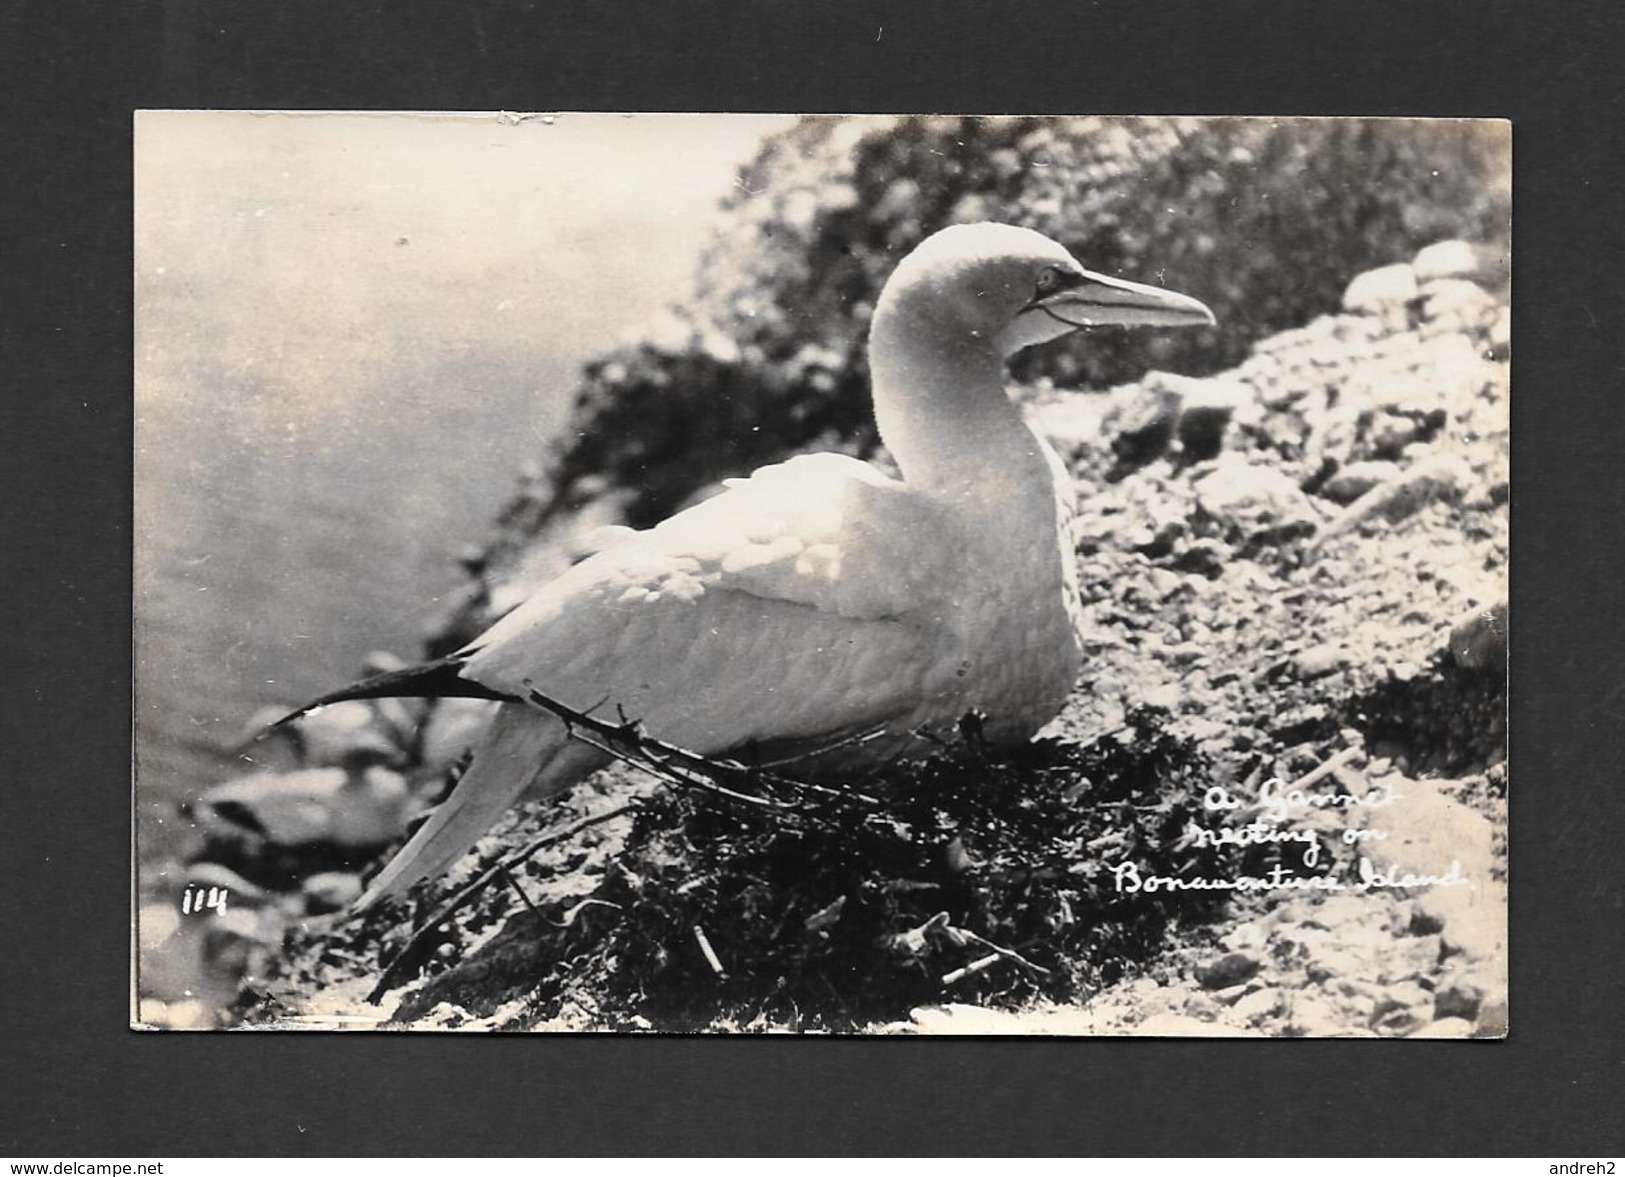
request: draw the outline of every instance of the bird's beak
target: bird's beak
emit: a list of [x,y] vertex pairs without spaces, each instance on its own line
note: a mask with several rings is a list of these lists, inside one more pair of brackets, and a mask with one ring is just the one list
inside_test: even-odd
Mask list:
[[1158,287],[1136,283],[1087,271],[1072,274],[1065,288],[1035,300],[1028,309],[1028,313],[1036,311],[1070,328],[1112,325],[1172,327],[1214,325],[1216,321],[1211,309],[1194,298]]

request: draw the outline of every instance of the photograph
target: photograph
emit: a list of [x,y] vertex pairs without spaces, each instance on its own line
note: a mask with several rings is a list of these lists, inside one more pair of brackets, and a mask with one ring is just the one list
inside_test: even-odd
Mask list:
[[1511,124],[1497,119],[1260,116],[663,114],[143,109],[134,114],[134,653],[130,1027],[143,1031],[1495,1039],[1508,1036],[1508,633],[1512,179]]

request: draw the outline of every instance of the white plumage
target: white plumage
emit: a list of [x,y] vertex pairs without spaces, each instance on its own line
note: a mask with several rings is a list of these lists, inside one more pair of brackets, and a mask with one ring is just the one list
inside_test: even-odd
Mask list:
[[[904,477],[899,482],[856,460],[831,453],[799,457],[729,482],[725,491],[645,532],[618,531],[601,550],[550,583],[452,658],[420,672],[386,675],[320,701],[462,688],[523,700],[531,687],[575,710],[637,718],[652,737],[705,755],[755,746],[770,760],[806,752],[788,771],[823,776],[929,750],[918,729],[949,729],[972,707],[983,712],[993,741],[1024,741],[1059,711],[1081,667],[1076,568],[1066,529],[1074,501],[1067,471],[1003,392],[1002,364],[1011,352],[1082,327],[1106,323],[1176,325],[1213,322],[1205,306],[1181,295],[1088,273],[1056,243],[1030,230],[986,224],[948,228],[930,237],[900,264],[877,303],[869,340],[876,422]],[[453,794],[369,886],[362,907],[447,869],[525,792],[553,795],[601,766],[605,754],[571,738],[560,720],[531,704],[504,702]],[[880,737],[829,751],[843,735],[877,730]]]

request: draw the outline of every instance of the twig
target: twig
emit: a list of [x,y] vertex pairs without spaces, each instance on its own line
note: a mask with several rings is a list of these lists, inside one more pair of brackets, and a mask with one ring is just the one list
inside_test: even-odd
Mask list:
[[1356,745],[1346,748],[1300,778],[1290,783],[1290,788],[1301,789],[1314,784],[1335,772],[1359,754],[1360,748]]
[[1002,955],[998,953],[992,953],[975,961],[968,965],[944,975],[940,980],[943,985],[951,985],[967,977],[985,970],[1002,959]]
[[[880,800],[851,790],[829,788],[769,772],[735,759],[700,755],[644,734],[638,721],[626,719],[623,712],[619,722],[610,722],[564,704],[540,692],[529,679],[524,684],[529,700],[563,720],[572,736],[632,766],[647,771],[669,783],[710,792],[735,801],[783,811],[796,809],[791,803],[725,786],[717,778],[743,780],[786,792],[818,794],[880,807]],[[829,745],[774,763],[783,763],[871,739],[884,730],[879,728],[842,738]]]
[[691,929],[708,963],[719,979],[726,979],[727,974],[712,947],[701,926],[696,925]]
[[1042,975],[1049,975],[1050,970],[1029,961],[1018,953],[994,943],[971,931],[957,928],[950,928],[948,930],[988,949],[998,955],[1014,961],[1029,969]]
[[533,913],[539,914],[539,910],[519,881],[517,877],[505,863],[501,873],[507,882],[518,895],[526,907]]
[[632,802],[576,822],[564,829],[537,838],[522,850],[501,860],[483,872],[439,907],[418,930],[385,969],[367,999],[370,1004],[379,1004],[397,975],[409,968],[426,954],[426,946],[432,934],[466,902],[499,875],[522,863],[544,848],[565,841],[586,829],[622,816],[639,808],[639,802]]

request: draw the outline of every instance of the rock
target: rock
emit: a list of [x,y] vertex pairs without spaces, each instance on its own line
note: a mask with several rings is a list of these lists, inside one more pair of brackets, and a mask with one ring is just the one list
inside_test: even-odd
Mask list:
[[1443,919],[1439,913],[1420,903],[1413,903],[1407,931],[1412,935],[1425,936],[1437,934],[1443,930]]
[[1418,297],[1417,273],[1410,264],[1402,263],[1365,272],[1355,277],[1345,291],[1342,302],[1344,309],[1351,313],[1376,313],[1397,305],[1402,306]]
[[307,910],[313,915],[343,910],[360,898],[363,888],[360,876],[347,872],[322,872],[306,878],[300,888],[307,901]]
[[1336,986],[1344,982],[1349,982],[1371,970],[1372,963],[1366,956],[1349,948],[1329,948],[1315,952],[1305,965],[1306,975],[1311,982]]
[[1371,460],[1348,463],[1321,486],[1319,494],[1339,504],[1347,505],[1381,484],[1398,477],[1400,469],[1394,462]]
[[1292,669],[1295,676],[1302,681],[1310,681],[1330,675],[1351,665],[1351,658],[1344,648],[1334,643],[1326,643],[1305,649],[1295,656],[1292,662]]
[[1222,937],[1221,943],[1228,951],[1242,953],[1258,952],[1268,946],[1269,932],[1258,922],[1249,922],[1237,926]]
[[1508,604],[1504,600],[1486,609],[1476,609],[1451,629],[1446,645],[1453,660],[1464,669],[1479,670],[1500,674],[1506,671],[1508,642],[1507,621]]
[[1324,703],[1312,702],[1285,709],[1267,721],[1270,730],[1281,743],[1288,745],[1302,743],[1318,737],[1330,717],[1329,708]]
[[308,767],[340,766],[357,757],[371,757],[376,763],[397,764],[404,762],[405,755],[389,727],[379,722],[379,712],[368,701],[348,700],[320,707],[283,726],[278,731],[292,734],[301,754],[301,763]]
[[1225,989],[1242,984],[1253,977],[1260,970],[1260,963],[1254,956],[1240,952],[1230,952],[1216,960],[1196,967],[1194,971],[1197,979],[1204,988],[1211,990]]
[[1184,1014],[1203,1021],[1211,1022],[1220,1018],[1223,1012],[1222,1006],[1206,993],[1198,991],[1188,994],[1184,1004]]
[[286,774],[258,773],[221,784],[205,792],[189,809],[208,832],[262,839],[273,846],[295,847],[324,842],[347,847],[371,847],[389,842],[403,834],[416,806],[403,776],[386,768],[374,767],[359,771],[324,767]]
[[1491,350],[1491,356],[1496,360],[1505,361],[1509,355],[1511,336],[1511,309],[1503,307],[1498,313],[1489,330],[1488,340]]
[[1177,556],[1172,567],[1176,571],[1202,576],[1214,580],[1223,574],[1228,552],[1223,545],[1213,539],[1200,539],[1190,543]]
[[1498,962],[1504,959],[1506,940],[1506,888],[1499,883],[1474,881],[1470,875],[1467,886],[1429,888],[1417,896],[1416,909],[1421,920],[1439,927],[1443,951],[1448,955],[1459,955],[1473,961]]
[[1496,302],[1492,295],[1474,282],[1459,278],[1438,278],[1425,283],[1420,287],[1424,317],[1438,318],[1449,315],[1471,324],[1486,315]]
[[1434,781],[1410,780],[1396,775],[1372,782],[1374,787],[1389,787],[1395,799],[1392,804],[1367,810],[1367,828],[1385,836],[1362,843],[1362,853],[1381,869],[1395,868],[1403,875],[1446,876],[1457,863],[1465,883],[1430,887],[1429,894],[1450,890],[1466,890],[1488,882],[1494,863],[1494,829],[1483,815],[1442,791]]
[[1375,923],[1381,913],[1372,897],[1354,894],[1332,895],[1316,906],[1303,918],[1306,926],[1335,931],[1353,926]]
[[1241,460],[1221,461],[1216,469],[1199,480],[1193,487],[1200,509],[1217,521],[1246,535],[1294,530],[1313,530],[1319,520],[1315,510],[1295,481],[1272,466],[1253,465]]
[[1120,471],[1137,469],[1156,459],[1166,450],[1174,435],[1180,411],[1180,397],[1178,391],[1149,378],[1123,393],[1120,403],[1103,424],[1111,438],[1110,444]]
[[1368,430],[1369,451],[1380,458],[1391,458],[1397,456],[1421,435],[1421,427],[1415,418],[1406,415],[1388,412],[1382,412],[1373,417]]
[[1366,522],[1380,518],[1396,524],[1433,502],[1460,500],[1473,479],[1472,470],[1463,459],[1450,454],[1439,454],[1406,470],[1398,477],[1377,486],[1345,509],[1342,515],[1323,528],[1316,543],[1321,543],[1354,529]]
[[1139,706],[1160,709],[1177,715],[1185,694],[1179,683],[1171,682],[1137,691],[1137,702]]
[[1404,982],[1388,987],[1376,998],[1371,1017],[1371,1027],[1392,1036],[1405,1036],[1432,1020],[1431,994],[1415,982]]
[[1141,384],[1154,396],[1163,412],[1173,411],[1174,419],[1173,430],[1180,443],[1183,459],[1188,462],[1203,461],[1216,457],[1221,450],[1225,432],[1232,419],[1257,415],[1249,412],[1257,403],[1257,394],[1251,386],[1240,381],[1219,379],[1198,379],[1161,372],[1150,372]]
[[1460,970],[1456,970],[1439,979],[1434,992],[1434,1014],[1436,1018],[1459,1018],[1470,1022],[1476,1019],[1486,994],[1486,987],[1472,976]]
[[1455,1017],[1444,1017],[1422,1025],[1406,1036],[1410,1038],[1427,1039],[1459,1039],[1473,1036],[1474,1026],[1470,1021]]
[[1254,1024],[1261,1022],[1275,1015],[1283,1009],[1283,1002],[1280,990],[1268,987],[1260,989],[1241,998],[1231,1007],[1233,1015]]
[[1481,268],[1476,247],[1467,242],[1459,240],[1446,240],[1427,246],[1418,253],[1412,263],[1417,281],[1423,283],[1438,279],[1471,278],[1480,273]]
[[1103,422],[1103,414],[1098,396],[1075,394],[1066,396],[1032,407],[1028,412],[1038,432],[1047,437],[1062,455],[1077,454],[1097,445],[1106,432]]
[[1303,1036],[1322,1036],[1335,1035],[1341,1032],[1345,1024],[1343,1019],[1332,1003],[1310,992],[1300,991],[1291,995],[1285,1031],[1288,1035]]

